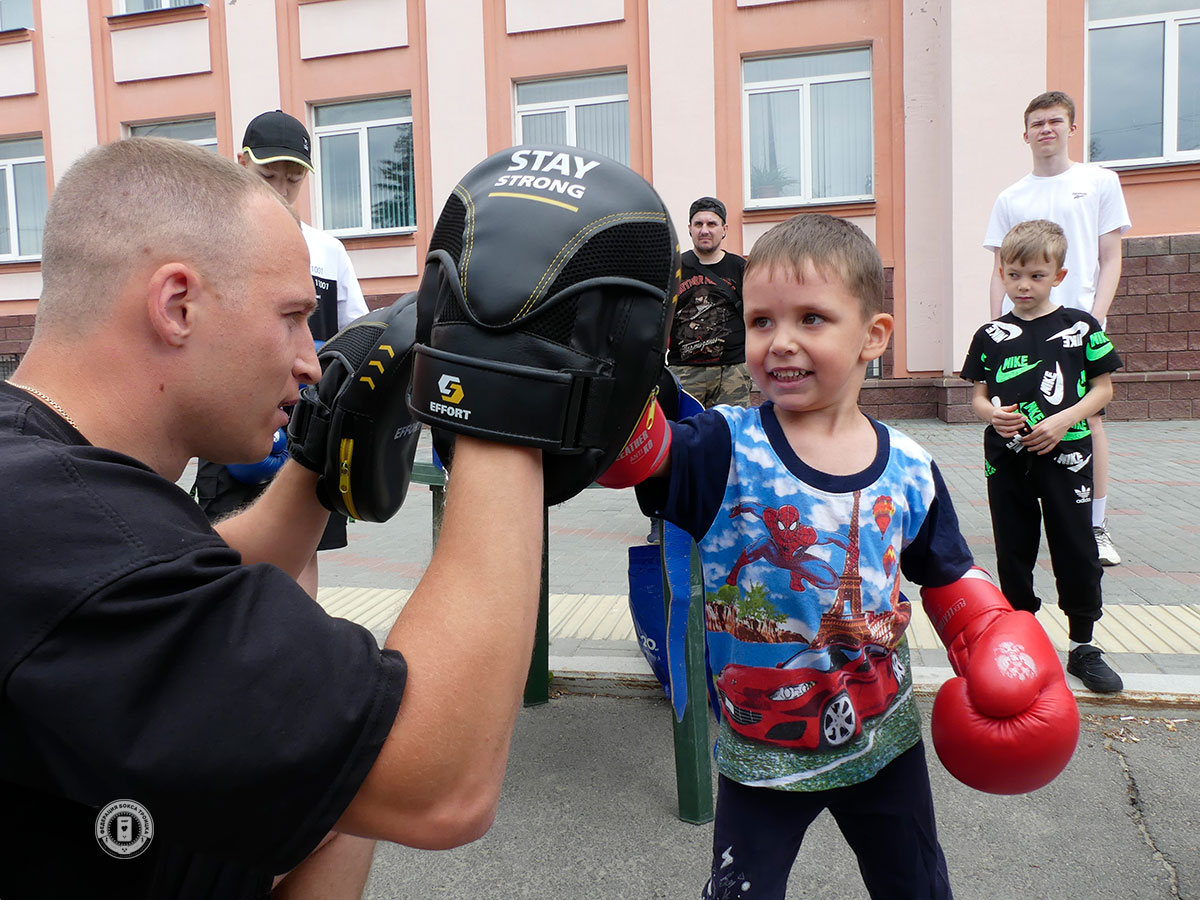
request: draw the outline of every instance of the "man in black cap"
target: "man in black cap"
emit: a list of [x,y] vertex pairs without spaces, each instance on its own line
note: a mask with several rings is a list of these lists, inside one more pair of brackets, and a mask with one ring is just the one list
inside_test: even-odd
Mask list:
[[[279,110],[258,114],[248,125],[236,161],[262,178],[293,207],[312,167],[310,135],[304,125],[292,116]],[[301,221],[301,229],[309,250],[310,268],[316,292],[317,308],[308,321],[314,339],[321,343],[334,335],[340,328],[369,311],[348,254],[340,241]],[[256,465],[226,466],[200,459],[195,487],[196,498],[208,517],[215,522],[243,508],[259,496],[286,459],[286,444],[281,433],[276,451]],[[333,512],[317,550],[335,549],[347,546],[346,517]],[[315,598],[318,585],[317,557],[315,553],[298,580],[303,588]]]
[[682,272],[667,361],[686,391],[708,408],[720,404],[748,406],[752,381],[745,363],[745,329],[742,306],[742,278],[746,263],[745,258],[721,249],[727,230],[725,204],[713,197],[702,197],[692,202],[689,213],[689,228],[693,249],[682,254]]

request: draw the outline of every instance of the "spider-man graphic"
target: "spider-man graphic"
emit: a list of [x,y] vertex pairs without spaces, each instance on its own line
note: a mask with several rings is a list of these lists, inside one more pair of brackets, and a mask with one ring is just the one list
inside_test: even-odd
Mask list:
[[808,553],[811,547],[822,544],[833,544],[847,551],[848,545],[836,537],[820,540],[817,530],[800,522],[798,509],[791,505],[774,508],[752,503],[740,503],[731,510],[730,519],[746,512],[761,519],[768,530],[768,536],[754,541],[743,550],[727,579],[727,584],[736,585],[740,570],[751,562],[762,559],[778,568],[791,570],[791,590],[805,591],[805,580],[819,588],[828,589],[837,587],[840,580],[836,572],[824,561]]

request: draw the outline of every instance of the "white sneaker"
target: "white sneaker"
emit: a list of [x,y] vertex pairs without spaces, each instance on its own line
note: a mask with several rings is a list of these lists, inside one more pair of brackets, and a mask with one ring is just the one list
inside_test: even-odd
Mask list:
[[1121,558],[1114,545],[1107,528],[1107,518],[1102,525],[1093,527],[1094,536],[1096,541],[1099,560],[1102,566],[1115,566],[1121,564]]

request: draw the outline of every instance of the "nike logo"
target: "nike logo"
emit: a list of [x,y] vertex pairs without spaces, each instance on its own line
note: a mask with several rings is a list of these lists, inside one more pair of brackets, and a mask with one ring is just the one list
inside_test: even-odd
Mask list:
[[995,377],[997,383],[1002,383],[1034,370],[1041,365],[1041,360],[1030,363],[1027,356],[1007,357]]
[[1113,350],[1113,346],[1107,335],[1102,332],[1097,332],[1092,335],[1085,349],[1085,354],[1088,361],[1095,361],[1105,356]]
[[1069,328],[1052,335],[1045,340],[1049,341],[1057,339],[1062,339],[1062,346],[1067,349],[1080,347],[1083,343],[1083,338],[1087,335],[1090,330],[1090,326],[1085,321],[1079,321]]
[[985,329],[990,338],[996,343],[1014,339],[1020,336],[1023,332],[1019,326],[1012,324],[997,321],[993,321],[987,325]]
[[1040,388],[1043,395],[1051,406],[1059,405],[1063,397],[1064,380],[1062,374],[1060,365],[1056,363],[1055,372],[1046,372],[1043,376]]
[[1055,462],[1066,467],[1073,472],[1079,472],[1092,459],[1092,455],[1088,454],[1085,458],[1080,452],[1073,452],[1061,454],[1055,459]]

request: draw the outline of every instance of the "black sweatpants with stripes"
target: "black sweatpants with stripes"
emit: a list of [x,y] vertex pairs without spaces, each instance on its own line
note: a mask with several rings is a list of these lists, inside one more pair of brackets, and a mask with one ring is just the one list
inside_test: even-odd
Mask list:
[[[1086,463],[1080,465],[1076,454],[1064,454],[1062,442],[1052,452],[1039,456],[1026,451],[1007,455],[986,479],[1001,590],[1015,609],[1036,612],[1043,601],[1034,593],[1034,574],[1043,522],[1058,594],[1058,605],[1068,617],[1072,640],[1085,643],[1091,640],[1093,623],[1101,617],[1101,569],[1091,519],[1093,479],[1090,446],[1086,450]],[[1075,457],[1064,462],[1056,461],[1069,456]]]

